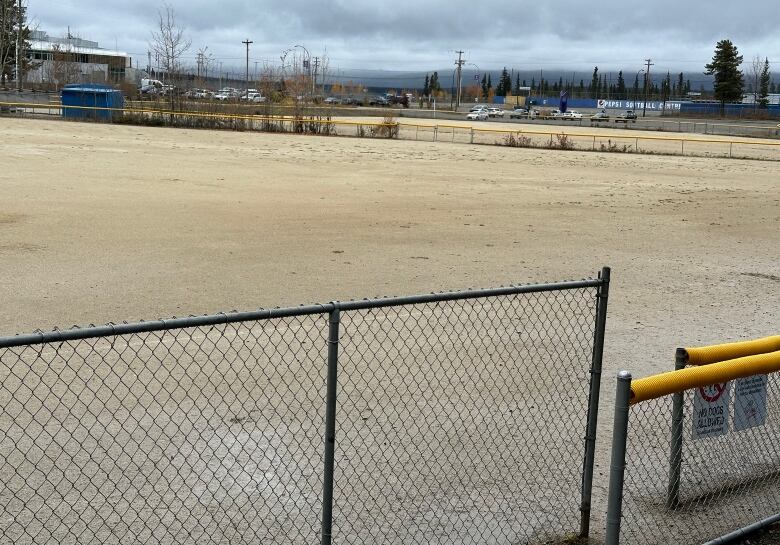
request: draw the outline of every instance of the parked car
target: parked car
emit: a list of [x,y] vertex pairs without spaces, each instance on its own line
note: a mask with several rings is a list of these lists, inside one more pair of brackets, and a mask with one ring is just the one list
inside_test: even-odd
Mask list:
[[505,113],[502,109],[494,107],[490,107],[492,108],[488,108],[488,113],[489,117],[499,117],[503,118]]
[[339,99],[341,98],[329,96],[331,97],[327,97],[324,101],[325,104],[341,104],[343,100]]
[[152,97],[157,96],[162,94],[162,88],[152,84],[148,84],[150,85],[145,85],[139,88],[139,94],[143,97]]
[[374,96],[376,97],[372,97],[369,101],[369,105],[372,106],[389,106],[390,102],[384,97],[378,96]]
[[567,112],[568,116],[566,117],[569,119],[582,119],[584,115],[580,112],[572,110],[571,110]]
[[488,109],[483,108],[475,111],[470,111],[466,116],[466,120],[485,120],[489,119]]
[[528,109],[521,107],[515,107],[509,114],[510,119],[518,119],[523,118],[528,116]]
[[353,97],[347,97],[342,100],[342,104],[349,105],[361,105],[362,101],[357,98]]
[[594,122],[609,121],[610,117],[608,114],[606,110],[602,110],[590,117],[591,122]]
[[485,109],[488,107],[486,105],[482,104],[476,104],[468,111],[473,112],[478,111],[480,110]]
[[637,117],[636,113],[632,110],[628,110],[618,116],[615,120],[616,123],[630,123],[628,122],[636,123]]
[[239,97],[240,101],[245,101],[250,102],[253,97],[257,95],[261,95],[257,89],[248,89],[241,93]]
[[512,119],[521,119],[523,118],[534,119],[539,117],[539,110],[533,109],[528,109],[521,107],[517,107],[511,111],[509,117]]
[[248,94],[244,100],[251,103],[261,103],[266,101],[266,98],[262,96],[263,95],[259,92],[252,92]]

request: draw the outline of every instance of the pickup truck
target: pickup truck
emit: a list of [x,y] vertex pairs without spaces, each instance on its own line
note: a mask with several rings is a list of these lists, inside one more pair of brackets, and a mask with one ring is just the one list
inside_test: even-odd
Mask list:
[[615,120],[616,123],[630,123],[628,122],[636,123],[637,117],[636,112],[629,110],[624,113],[619,115]]

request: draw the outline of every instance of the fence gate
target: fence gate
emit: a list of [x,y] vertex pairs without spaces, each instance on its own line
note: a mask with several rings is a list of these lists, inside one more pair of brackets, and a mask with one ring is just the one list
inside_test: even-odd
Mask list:
[[102,326],[0,338],[0,542],[22,544],[346,543],[533,543],[587,533],[609,272],[606,268],[597,279],[350,302]]

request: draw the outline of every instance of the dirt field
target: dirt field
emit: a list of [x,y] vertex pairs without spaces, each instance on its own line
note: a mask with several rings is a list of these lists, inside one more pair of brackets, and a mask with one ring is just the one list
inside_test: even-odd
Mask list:
[[0,184],[4,196],[0,219],[0,250],[4,298],[0,332],[25,332],[34,328],[303,303],[335,299],[567,278],[593,274],[604,263],[614,268],[607,362],[647,371],[667,368],[675,345],[773,333],[777,326],[780,228],[778,165],[767,162],[613,154],[543,151],[479,146],[177,130],[4,119]]
[[197,131],[2,119],[0,238],[2,308],[0,334],[63,326],[344,299],[589,276],[603,265],[613,266],[596,489],[597,502],[606,488],[608,433],[615,370],[628,367],[638,376],[672,368],[675,346],[776,334],[780,307],[780,199],[778,165],[772,162],[520,149],[459,144]]

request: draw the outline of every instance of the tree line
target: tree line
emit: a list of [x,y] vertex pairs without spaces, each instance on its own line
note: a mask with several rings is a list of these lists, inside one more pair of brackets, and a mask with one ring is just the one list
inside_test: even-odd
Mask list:
[[[520,89],[531,86],[531,94],[546,96],[555,95],[566,90],[572,98],[630,100],[667,100],[688,97],[694,92],[690,78],[683,72],[672,74],[669,70],[658,82],[642,70],[635,73],[632,83],[620,70],[614,80],[610,74],[602,74],[596,66],[588,83],[581,79],[577,82],[561,77],[555,82],[541,77],[538,83],[534,77],[528,86],[526,79],[520,80],[519,71],[513,83],[509,70],[505,66],[500,74],[497,84],[494,88],[490,72],[483,74],[481,80],[464,88],[464,94],[488,100],[494,96],[521,95]],[[753,59],[747,84],[741,69],[743,58],[730,40],[722,40],[717,43],[712,61],[705,66],[704,74],[713,76],[713,86],[712,97],[723,105],[730,102],[742,102],[745,92],[754,97],[755,104],[760,108],[768,108],[770,95],[780,91],[778,84],[772,78],[769,58],[757,57]],[[423,89],[423,96],[441,96],[445,93],[440,83],[438,73],[434,72],[432,76],[426,74]],[[696,92],[697,96],[708,96],[701,84]]]

